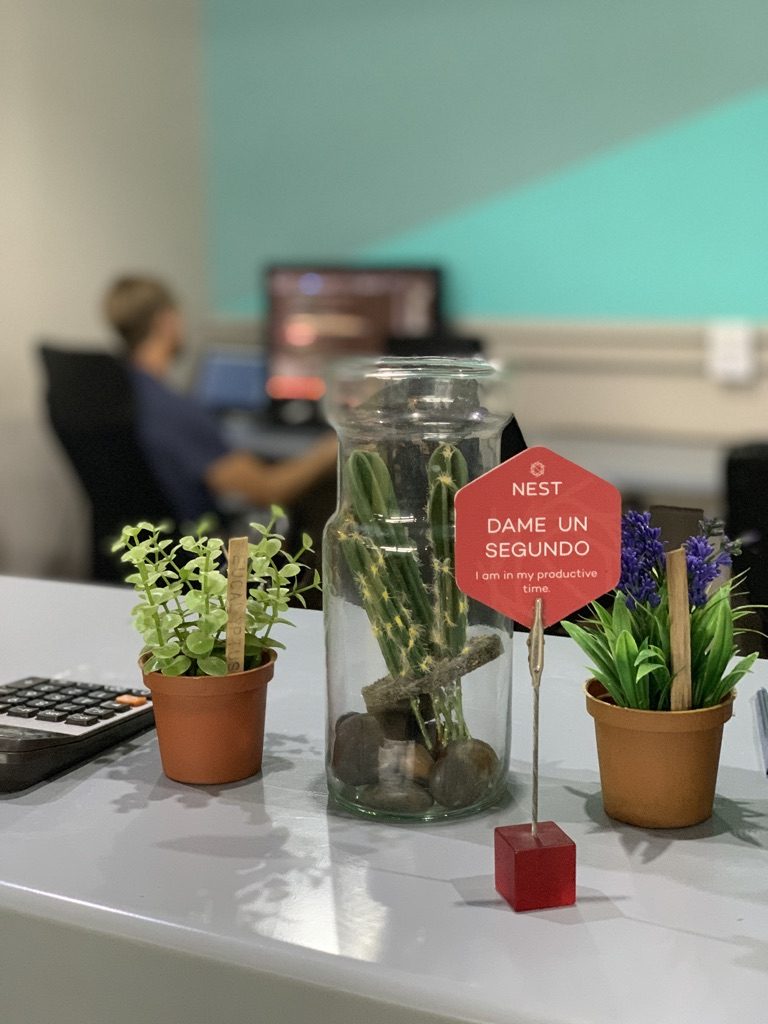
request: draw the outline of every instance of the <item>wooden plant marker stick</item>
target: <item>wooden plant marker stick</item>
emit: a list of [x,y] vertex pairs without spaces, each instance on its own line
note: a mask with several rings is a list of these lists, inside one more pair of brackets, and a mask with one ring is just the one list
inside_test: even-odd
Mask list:
[[534,607],[534,616],[527,642],[529,652],[528,657],[529,668],[533,690],[533,733],[532,756],[532,812],[531,833],[535,836],[538,831],[538,799],[539,777],[539,699],[541,678],[543,670],[544,658],[544,636],[542,614],[542,599],[537,597]]
[[685,550],[681,547],[666,553],[666,567],[668,590],[672,678],[670,699],[671,711],[687,710],[691,708],[692,698],[690,619],[687,564]]
[[249,546],[248,537],[236,537],[229,540],[227,553],[228,565],[227,588],[227,609],[226,650],[227,671],[231,673],[242,672],[244,668],[245,633]]

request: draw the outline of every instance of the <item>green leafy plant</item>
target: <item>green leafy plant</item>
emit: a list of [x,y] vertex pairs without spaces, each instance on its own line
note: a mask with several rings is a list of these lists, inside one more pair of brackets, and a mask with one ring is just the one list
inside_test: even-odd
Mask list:
[[[668,595],[660,530],[651,526],[649,514],[632,512],[625,515],[622,525],[622,577],[610,609],[594,602],[590,607],[592,615],[579,624],[564,622],[563,627],[591,659],[590,671],[618,706],[646,710],[669,710],[672,679]],[[731,665],[737,653],[735,638],[741,631],[736,623],[752,611],[752,606],[732,607],[732,595],[743,577],[737,576],[712,589],[722,566],[729,565],[738,548],[722,536],[722,523],[714,520],[702,523],[702,532],[685,542],[689,584],[691,650],[692,708],[705,708],[721,703],[752,666],[758,654],[750,654]]]
[[[173,540],[166,525],[142,522],[124,527],[113,549],[130,568],[127,579],[141,599],[132,611],[133,623],[144,640],[145,670],[170,676],[195,675],[219,676],[227,673],[225,654],[227,618],[226,602],[227,580],[225,572],[226,555],[222,539],[207,534],[207,524],[201,524],[196,533]],[[292,624],[286,614],[293,599],[305,605],[304,592],[320,587],[317,571],[310,583],[300,583],[305,567],[300,558],[312,549],[312,539],[305,534],[300,548],[293,556],[284,550],[284,537],[274,529],[283,512],[273,505],[268,524],[250,524],[260,538],[249,546],[245,640],[245,669],[261,665],[265,651],[285,647],[272,634],[275,625]]]

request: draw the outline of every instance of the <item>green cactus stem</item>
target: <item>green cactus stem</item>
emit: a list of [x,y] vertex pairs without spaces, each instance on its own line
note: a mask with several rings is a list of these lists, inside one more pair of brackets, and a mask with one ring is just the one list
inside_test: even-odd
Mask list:
[[[427,510],[429,527],[429,536],[433,558],[433,587],[435,602],[435,613],[433,639],[436,650],[444,657],[455,658],[466,648],[468,599],[457,587],[455,579],[455,494],[468,480],[468,471],[465,458],[457,446],[445,443],[436,448],[428,462],[429,497]],[[464,718],[460,676],[449,682],[444,690],[433,698],[441,741],[469,738],[469,731]]]
[[463,713],[461,676],[499,655],[500,645],[497,637],[467,638],[467,601],[455,583],[455,493],[468,481],[467,461],[456,446],[445,443],[436,448],[427,464],[429,491],[427,514],[433,583],[429,589],[422,578],[417,549],[402,521],[389,469],[379,453],[361,449],[352,451],[345,466],[346,512],[337,535],[386,665],[389,675],[362,690],[368,706],[383,709],[408,699],[428,749],[432,746],[421,711],[422,694],[430,694],[439,743],[470,737]]
[[365,609],[388,669],[394,675],[420,676],[430,669],[432,660],[428,637],[423,626],[416,622],[410,605],[400,587],[400,579],[394,572],[386,554],[361,532],[354,521],[348,519],[338,534],[349,567],[353,575]]
[[[349,524],[338,533],[349,566],[354,576],[367,615],[388,669],[392,677],[403,675],[418,676],[430,669],[432,658],[422,641],[422,630],[411,621],[409,610],[393,599],[392,583],[388,579],[381,555],[368,540],[355,531],[354,527]],[[407,698],[427,749],[432,751],[433,745],[423,717],[419,695],[409,694]]]
[[[432,631],[433,615],[432,602],[421,575],[415,546],[401,522],[391,478],[385,462],[377,453],[358,450],[350,454],[347,464],[348,493],[350,510],[362,534],[378,554],[375,571],[384,573],[392,600],[398,607],[402,621],[421,631],[421,635],[428,640]],[[419,669],[419,657],[410,655],[409,659],[417,674],[424,671]]]
[[455,580],[455,519],[454,500],[456,492],[469,481],[467,464],[460,450],[453,445],[443,444],[434,451],[428,462],[429,495],[428,506],[429,534],[433,555],[435,614],[433,635],[436,647],[450,657],[460,654],[466,644],[467,628],[467,599],[457,586]]

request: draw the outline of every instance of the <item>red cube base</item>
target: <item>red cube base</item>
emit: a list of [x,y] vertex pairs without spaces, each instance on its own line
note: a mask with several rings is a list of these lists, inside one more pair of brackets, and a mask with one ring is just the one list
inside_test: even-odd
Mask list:
[[532,834],[530,823],[495,828],[495,888],[516,911],[524,911],[573,905],[576,898],[576,845],[552,820],[538,823],[536,836]]

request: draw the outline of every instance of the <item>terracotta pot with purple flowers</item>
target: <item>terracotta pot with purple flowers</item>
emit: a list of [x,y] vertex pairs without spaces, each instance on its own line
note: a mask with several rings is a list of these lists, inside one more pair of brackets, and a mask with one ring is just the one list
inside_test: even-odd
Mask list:
[[724,536],[719,520],[704,520],[699,534],[684,542],[683,582],[687,570],[685,671],[689,696],[682,705],[676,696],[681,668],[670,638],[670,581],[659,529],[651,526],[649,513],[629,512],[622,519],[622,577],[610,605],[592,604],[591,617],[578,624],[564,623],[564,627],[591,660],[591,678],[586,685],[587,710],[594,719],[604,808],[609,816],[634,825],[653,828],[679,828],[705,821],[712,813],[723,726],[731,716],[736,684],[751,669],[756,653],[735,661],[738,621],[751,610],[749,606],[733,607],[731,599],[741,577],[720,581],[721,569],[730,565],[737,546]]

